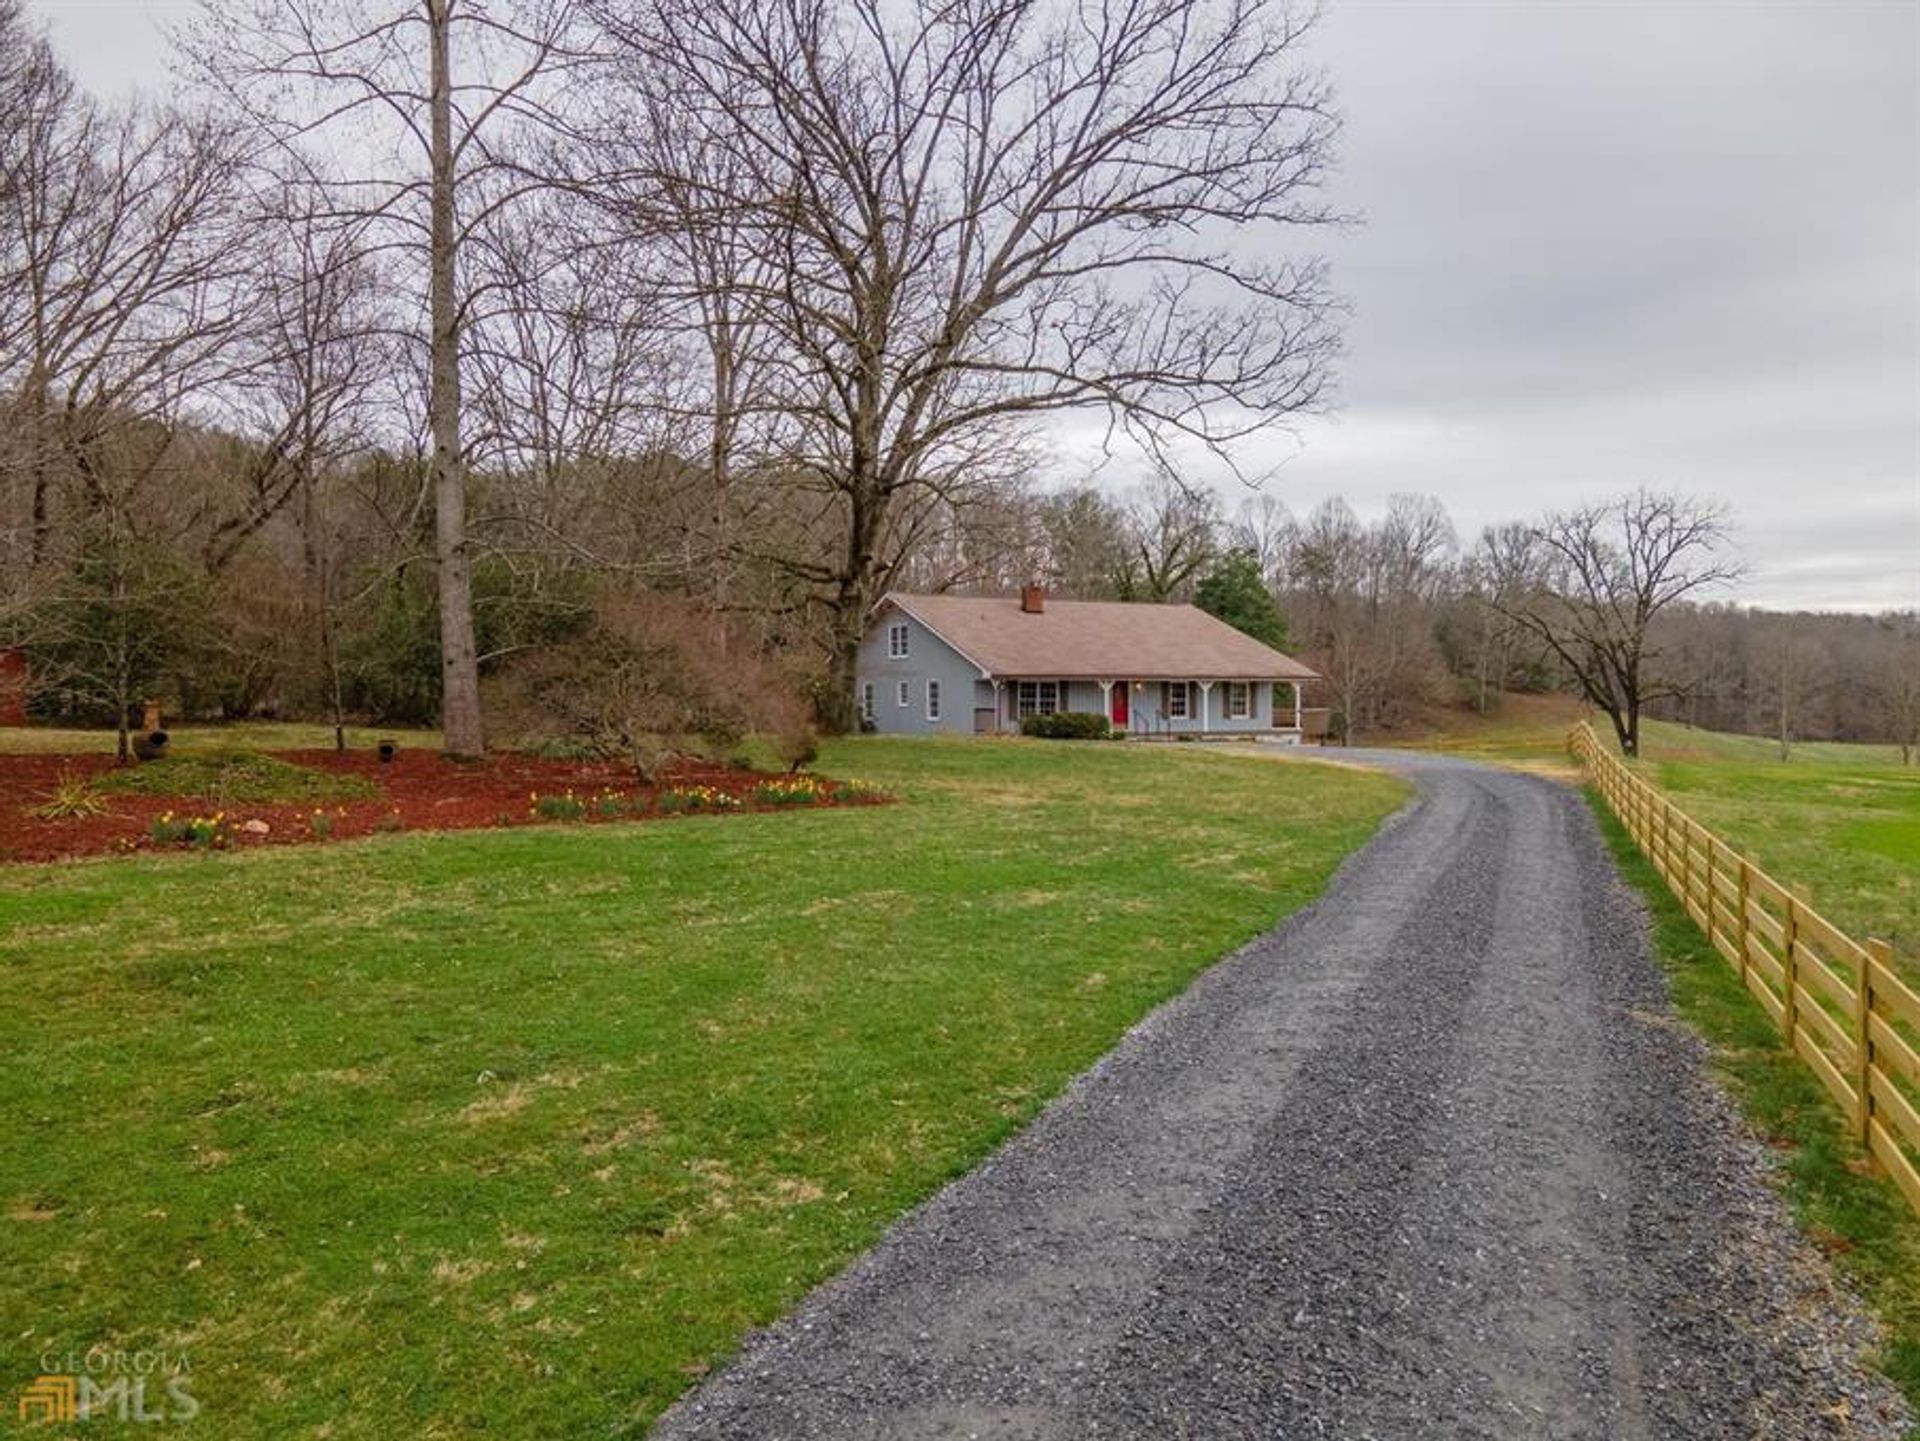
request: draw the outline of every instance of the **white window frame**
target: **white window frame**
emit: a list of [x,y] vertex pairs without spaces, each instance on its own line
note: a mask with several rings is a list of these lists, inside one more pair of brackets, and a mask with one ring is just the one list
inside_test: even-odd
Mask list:
[[1225,714],[1226,718],[1232,720],[1245,720],[1253,718],[1252,683],[1243,681],[1226,681]]
[[941,700],[940,681],[930,678],[926,681],[925,700],[925,718],[929,721],[938,721],[941,717]]
[[1177,682],[1168,681],[1163,683],[1163,701],[1166,718],[1170,720],[1180,720],[1191,719],[1191,684],[1185,681]]
[[875,720],[876,704],[876,688],[874,682],[869,680],[862,683],[861,692],[861,713],[864,719],[871,721]]
[[897,707],[906,709],[910,704],[910,682],[904,679],[897,682]]
[[910,653],[910,626],[903,621],[888,625],[888,657],[893,660],[906,659]]
[[1061,683],[1053,680],[1035,681],[1028,680],[1015,682],[1015,703],[1016,719],[1036,714],[1055,714],[1064,709],[1064,688]]

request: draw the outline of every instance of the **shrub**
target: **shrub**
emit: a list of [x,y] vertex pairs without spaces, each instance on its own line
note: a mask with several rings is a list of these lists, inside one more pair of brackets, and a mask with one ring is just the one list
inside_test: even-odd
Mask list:
[[795,768],[812,753],[808,708],[788,676],[727,618],[668,594],[605,595],[596,603],[591,622],[580,634],[518,655],[488,685],[487,700],[499,730],[523,746],[580,745],[596,756],[625,760],[642,780],[651,780],[675,760],[689,754],[725,755],[751,735],[763,736],[784,765]]
[[569,789],[562,793],[529,793],[529,816],[545,820],[575,821],[582,819],[586,813],[586,805],[578,799],[573,790]]
[[[435,724],[440,708],[441,662],[436,581],[431,566],[412,565],[394,573],[341,615],[341,659],[346,707],[384,724]],[[585,581],[577,574],[541,566],[510,565],[496,556],[475,561],[472,574],[473,613],[478,649],[483,656],[515,655],[575,640],[590,624],[591,607]],[[483,674],[493,668],[493,662],[482,662]]]
[[1057,712],[1052,714],[1037,714],[1024,717],[1021,722],[1021,730],[1024,735],[1037,738],[1071,740],[1105,739],[1111,732],[1110,723],[1106,716],[1097,713]]

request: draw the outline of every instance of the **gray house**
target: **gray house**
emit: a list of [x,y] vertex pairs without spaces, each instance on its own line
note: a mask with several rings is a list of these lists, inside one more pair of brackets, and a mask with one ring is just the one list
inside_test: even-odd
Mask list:
[[897,734],[1013,732],[1026,715],[1069,711],[1105,714],[1116,728],[1136,737],[1259,735],[1297,741],[1302,733],[1302,683],[1320,678],[1310,669],[1193,606],[1049,600],[1041,586],[1027,586],[1015,597],[889,594],[876,608],[859,654],[857,677],[859,709],[875,731]]

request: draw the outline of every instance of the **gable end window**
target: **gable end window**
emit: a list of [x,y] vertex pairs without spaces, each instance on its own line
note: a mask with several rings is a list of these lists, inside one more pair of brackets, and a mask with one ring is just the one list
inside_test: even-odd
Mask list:
[[1189,682],[1165,682],[1164,686],[1165,704],[1165,715],[1171,719],[1189,719]]
[[888,655],[890,659],[903,659],[909,657],[910,629],[906,623],[896,623],[888,626]]
[[941,715],[941,699],[940,684],[938,680],[929,679],[926,683],[926,720],[937,721]]
[[902,708],[908,707],[910,703],[910,686],[908,681],[902,680],[897,683],[897,705]]
[[1250,682],[1227,682],[1226,689],[1226,718],[1243,720],[1251,718],[1252,708]]

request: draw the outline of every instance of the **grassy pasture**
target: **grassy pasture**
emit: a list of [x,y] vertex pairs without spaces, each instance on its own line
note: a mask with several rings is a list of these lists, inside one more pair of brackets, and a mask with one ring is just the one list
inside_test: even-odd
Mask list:
[[1920,766],[1902,766],[1893,747],[1829,744],[1794,745],[1788,762],[1779,760],[1777,745],[1760,738],[1719,734],[1654,722],[1645,741],[1643,767],[1676,804],[1751,856],[1778,880],[1810,886],[1815,907],[1858,938],[1879,937],[1893,944],[1897,961],[1909,976],[1920,976]]
[[0,869],[0,1208],[0,1391],[10,1404],[48,1351],[160,1348],[190,1356],[199,1436],[631,1435],[713,1361],[871,1243],[889,1220],[976,1160],[1204,965],[1308,900],[1406,791],[1386,776],[1174,748],[864,739],[831,745],[821,768],[894,790],[898,806],[607,826],[399,835],[334,846]]

